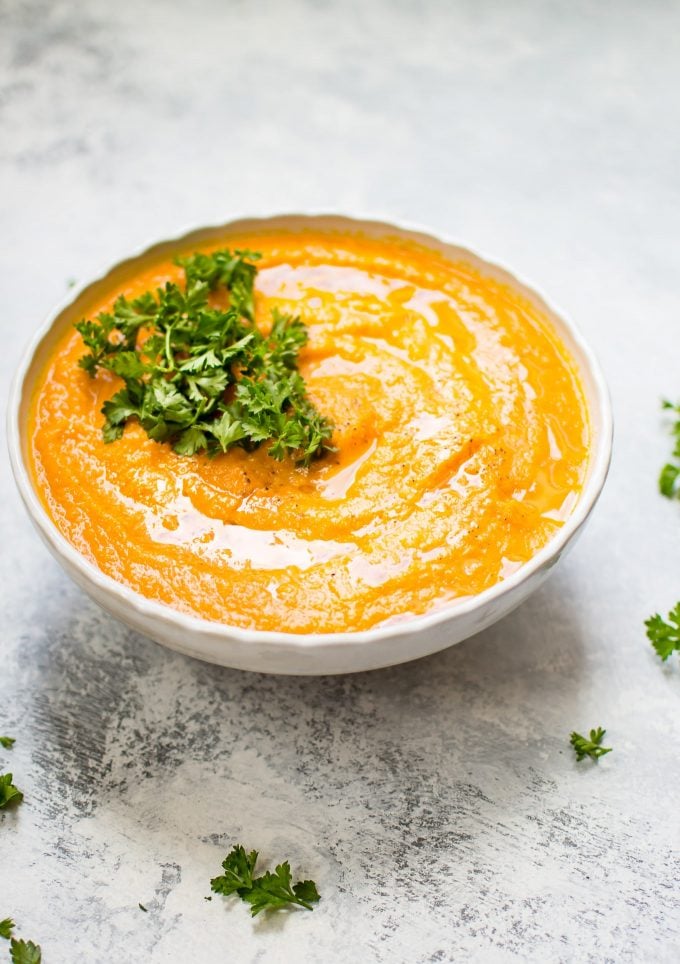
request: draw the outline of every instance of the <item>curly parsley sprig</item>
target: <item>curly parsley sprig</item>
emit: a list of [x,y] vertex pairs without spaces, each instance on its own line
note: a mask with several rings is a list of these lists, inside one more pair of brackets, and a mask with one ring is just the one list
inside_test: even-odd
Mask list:
[[311,905],[321,900],[314,881],[306,880],[293,884],[290,866],[288,860],[276,866],[274,873],[267,872],[260,877],[253,877],[258,856],[256,851],[246,852],[242,845],[235,845],[222,864],[225,873],[211,880],[211,888],[213,892],[227,896],[235,894],[250,905],[253,918],[263,910],[273,910],[295,905],[311,910],[315,909]]
[[[311,404],[297,366],[299,352],[307,340],[307,331],[300,318],[272,310],[271,331],[264,335],[254,323],[254,285],[256,252],[221,250],[208,255],[200,253],[177,259],[185,273],[185,287],[169,282],[155,293],[147,292],[131,301],[120,295],[110,312],[100,313],[95,321],[83,320],[75,325],[89,351],[78,363],[92,378],[103,368],[122,378],[125,386],[104,404],[104,442],[119,440],[129,420],[136,418],[153,441],[170,443],[180,456],[205,452],[211,457],[236,445],[249,451],[268,441],[268,454],[280,460],[290,455],[304,465],[330,448],[332,426]],[[230,306],[226,309],[210,307],[210,292],[222,287],[229,292]]]
[[587,756],[591,759],[596,761],[602,756],[612,751],[612,748],[607,748],[602,746],[602,741],[607,731],[599,727],[596,729],[591,729],[589,735],[589,739],[576,732],[572,732],[570,738],[570,742],[576,753],[578,763]]

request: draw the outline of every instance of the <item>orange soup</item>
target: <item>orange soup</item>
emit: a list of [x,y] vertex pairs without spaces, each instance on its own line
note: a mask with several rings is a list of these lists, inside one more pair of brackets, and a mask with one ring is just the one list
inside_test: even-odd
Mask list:
[[[437,252],[401,240],[312,233],[262,234],[226,238],[203,248],[240,247],[262,252],[255,286],[256,324],[267,327],[272,307],[301,316],[310,334],[299,361],[310,399],[334,425],[333,450],[307,467],[269,457],[266,444],[252,453],[237,448],[213,458],[176,455],[170,445],[151,441],[137,422],[130,423],[119,441],[103,443],[101,405],[120,388],[120,379],[106,371],[91,379],[77,364],[84,351],[81,336],[73,328],[64,333],[37,383],[30,432],[33,474],[46,509],[65,538],[102,571],[146,597],[203,618],[245,628],[299,633],[357,631],[412,617],[475,595],[508,577],[552,538],[572,511],[586,474],[590,431],[583,392],[572,360],[546,318],[515,290],[465,263],[453,263]],[[109,309],[118,294],[134,297],[183,275],[170,261],[149,263],[87,309],[88,318]]]

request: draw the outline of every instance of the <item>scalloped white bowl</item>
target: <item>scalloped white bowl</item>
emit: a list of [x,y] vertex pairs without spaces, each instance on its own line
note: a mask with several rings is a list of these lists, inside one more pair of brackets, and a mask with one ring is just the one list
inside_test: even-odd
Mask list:
[[[398,664],[436,652],[479,632],[506,615],[537,589],[585,524],[601,492],[609,466],[612,442],[612,413],[606,384],[595,356],[572,324],[552,310],[539,295],[505,271],[460,246],[447,243],[419,230],[378,221],[331,215],[295,215],[236,220],[223,225],[195,229],[173,240],[160,242],[115,265],[92,283],[75,288],[66,301],[49,315],[30,345],[18,369],[11,390],[8,414],[8,440],[12,468],[21,497],[40,536],[67,573],[107,612],[147,636],[172,649],[220,665],[259,672],[299,675],[333,674],[362,671]],[[389,236],[410,239],[472,265],[512,287],[547,316],[576,363],[585,393],[590,417],[592,439],[587,477],[574,511],[551,541],[510,577],[469,600],[394,625],[358,632],[306,634],[248,630],[192,617],[143,596],[112,579],[87,560],[60,534],[42,505],[28,470],[28,414],[35,383],[57,339],[100,291],[109,290],[138,263],[170,252],[181,246],[239,234],[260,228],[293,231],[309,229],[360,233],[372,237]]]

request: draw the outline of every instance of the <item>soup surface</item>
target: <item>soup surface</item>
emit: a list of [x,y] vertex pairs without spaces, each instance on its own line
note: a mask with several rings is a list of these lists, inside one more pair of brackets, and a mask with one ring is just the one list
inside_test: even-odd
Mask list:
[[[32,408],[31,440],[33,473],[46,509],[63,535],[102,571],[145,596],[196,616],[246,628],[299,633],[357,631],[412,617],[475,595],[513,573],[552,538],[572,511],[586,473],[590,430],[583,393],[572,360],[544,316],[511,288],[467,265],[398,239],[373,240],[352,234],[262,234],[224,238],[202,248],[241,247],[262,252],[256,282],[256,324],[267,327],[272,307],[301,316],[310,334],[299,361],[311,401],[334,423],[334,450],[305,468],[269,457],[265,446],[251,453],[236,448],[215,458],[176,455],[169,445],[152,442],[137,423],[130,423],[120,441],[103,443],[101,405],[121,386],[118,377],[103,371],[92,379],[76,365],[84,350],[80,335],[71,328],[64,333],[39,380]],[[183,275],[170,261],[145,263],[82,313],[89,317],[110,308],[118,293],[133,297]]]

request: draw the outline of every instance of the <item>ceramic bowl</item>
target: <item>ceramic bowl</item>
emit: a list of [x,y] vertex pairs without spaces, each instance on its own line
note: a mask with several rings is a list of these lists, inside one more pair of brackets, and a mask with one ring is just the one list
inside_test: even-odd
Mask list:
[[[437,652],[488,627],[515,608],[539,587],[587,521],[605,482],[611,454],[612,418],[608,391],[599,366],[589,347],[570,322],[547,306],[540,296],[508,273],[467,250],[411,228],[383,222],[332,215],[287,215],[234,221],[224,225],[195,229],[176,239],[157,243],[111,268],[98,279],[71,292],[67,302],[52,312],[33,339],[16,373],[10,397],[8,434],[11,464],[23,502],[42,539],[68,574],[107,612],[152,639],[179,652],[225,666],[266,673],[318,675],[363,671],[397,664]],[[553,539],[510,577],[469,600],[393,625],[352,633],[297,634],[246,630],[186,615],[142,596],[114,580],[84,558],[59,532],[41,504],[28,469],[28,413],[36,379],[61,332],[81,317],[85,305],[133,271],[137,263],[168,255],[174,249],[263,228],[290,231],[310,229],[360,233],[372,237],[388,236],[409,239],[479,268],[483,272],[509,285],[547,316],[576,363],[586,395],[592,429],[592,444],[586,481],[573,512]]]

